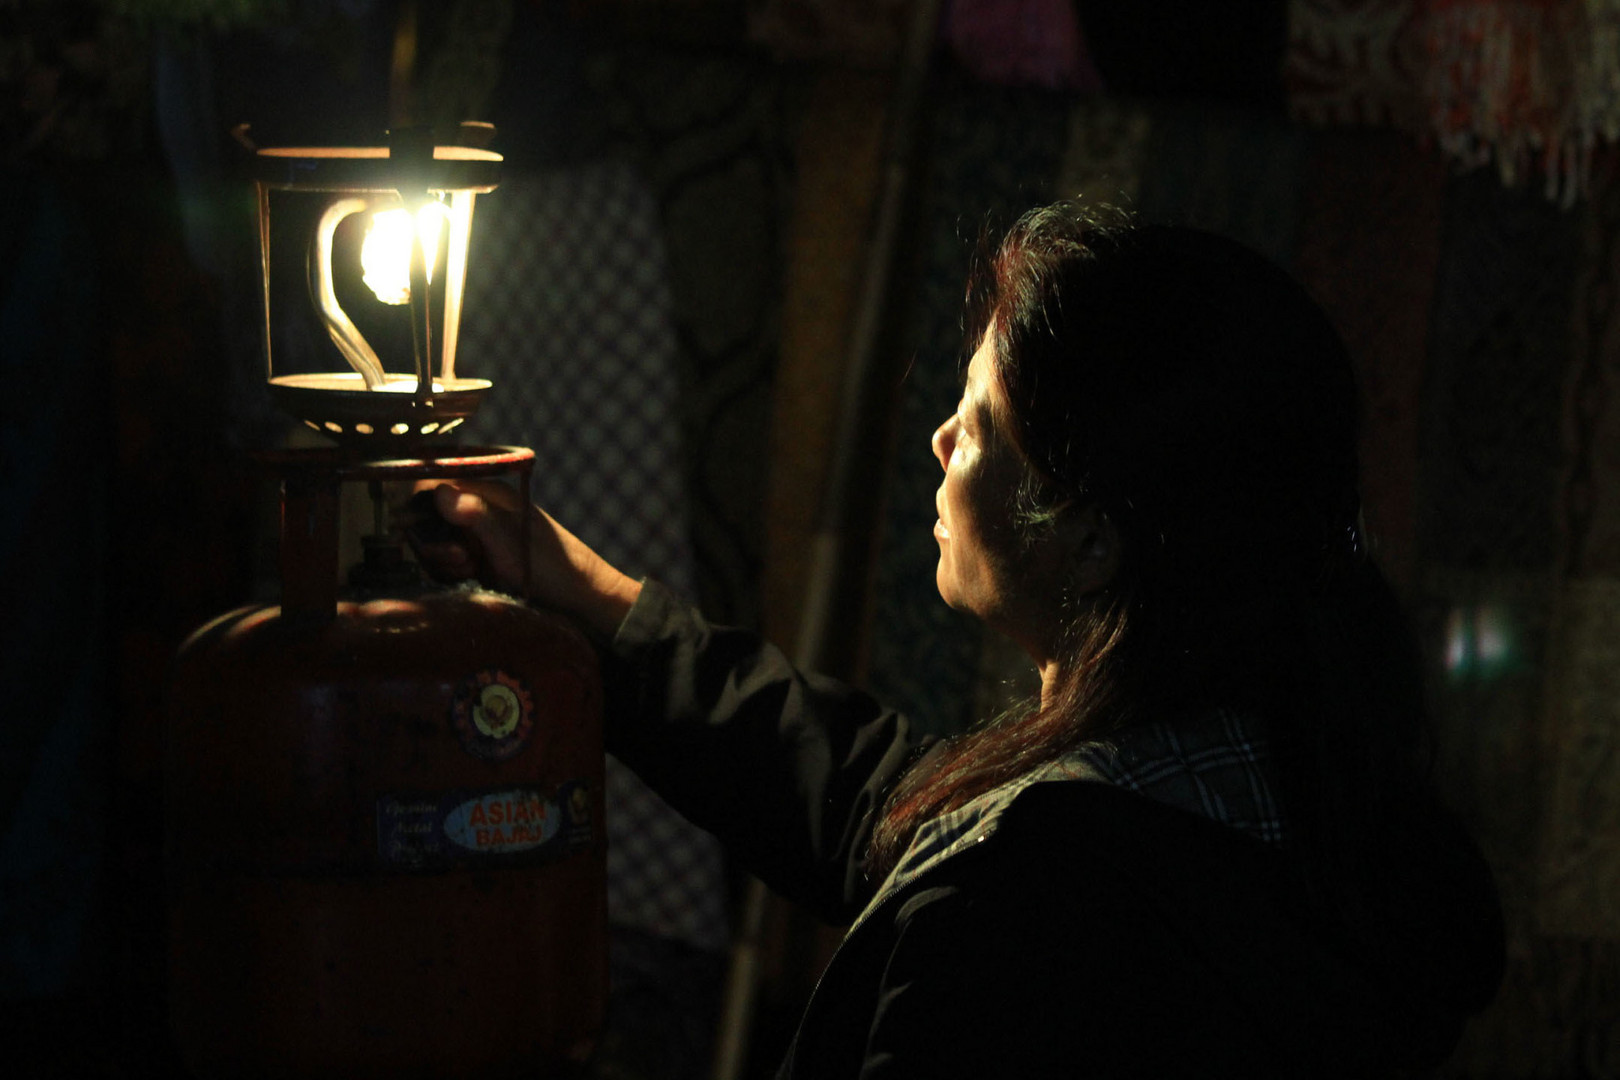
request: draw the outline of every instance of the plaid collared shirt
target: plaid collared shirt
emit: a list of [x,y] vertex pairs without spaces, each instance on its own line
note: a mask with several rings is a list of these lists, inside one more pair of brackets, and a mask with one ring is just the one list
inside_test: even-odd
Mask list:
[[1110,743],[1084,745],[1070,756],[1079,759],[1101,779],[1181,809],[1197,813],[1271,843],[1286,843],[1289,829],[1272,788],[1269,747],[1252,720],[1220,709],[1194,722],[1177,724],[1151,723],[1128,732]]
[[1252,719],[1219,709],[1191,722],[1141,724],[1107,741],[1083,744],[1060,759],[986,793],[920,827],[912,841],[857,923],[863,920],[885,897],[961,850],[988,838],[1018,794],[1035,783],[1085,781],[1109,783],[1235,828],[1267,843],[1287,843],[1289,827],[1272,788],[1269,746]]

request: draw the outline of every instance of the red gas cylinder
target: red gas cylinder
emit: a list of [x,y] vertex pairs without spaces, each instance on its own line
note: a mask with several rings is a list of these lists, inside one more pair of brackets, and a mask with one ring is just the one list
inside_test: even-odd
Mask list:
[[587,1054],[602,1018],[607,993],[601,690],[593,650],[568,623],[496,592],[399,584],[338,599],[333,568],[337,481],[484,475],[517,464],[526,475],[529,451],[502,451],[457,459],[356,464],[335,451],[283,456],[283,605],[243,608],[202,627],[182,648],[173,683],[165,769],[170,913],[170,1016],[183,1057],[201,1080],[265,1077],[423,1078],[541,1076],[562,1072]]

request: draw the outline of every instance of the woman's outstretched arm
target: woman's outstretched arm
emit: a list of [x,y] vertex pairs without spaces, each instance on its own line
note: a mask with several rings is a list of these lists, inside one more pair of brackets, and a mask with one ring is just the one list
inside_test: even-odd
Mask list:
[[773,888],[837,923],[854,917],[878,883],[868,880],[863,862],[871,832],[891,784],[925,746],[905,718],[859,690],[795,668],[782,652],[747,630],[716,626],[655,582],[638,582],[623,574],[538,508],[528,506],[505,484],[441,484],[433,494],[439,514],[456,529],[455,539],[416,544],[423,563],[441,579],[476,579],[513,593],[522,590],[521,514],[530,518],[531,601],[574,618],[598,641],[604,664],[607,747],[683,815],[718,836],[733,857]]

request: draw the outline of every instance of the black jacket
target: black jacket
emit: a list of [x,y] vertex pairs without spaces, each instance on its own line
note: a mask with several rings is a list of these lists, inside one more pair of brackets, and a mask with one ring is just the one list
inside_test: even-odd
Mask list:
[[861,859],[888,784],[926,747],[901,716],[847,686],[795,671],[780,653],[746,632],[712,626],[650,582],[613,643],[608,660],[608,747],[680,811],[721,838],[733,855],[774,889],[837,922],[857,921],[822,975],[781,1073],[792,1078],[1220,1076],[1380,1076],[1431,1067],[1453,1047],[1466,1017],[1487,1003],[1501,975],[1501,924],[1489,873],[1461,835],[1439,852],[1415,901],[1417,936],[1379,949],[1351,943],[1307,904],[1289,855],[1227,826],[1107,784],[1081,779],[1032,784],[998,807],[993,829],[982,829],[897,886],[868,881]]

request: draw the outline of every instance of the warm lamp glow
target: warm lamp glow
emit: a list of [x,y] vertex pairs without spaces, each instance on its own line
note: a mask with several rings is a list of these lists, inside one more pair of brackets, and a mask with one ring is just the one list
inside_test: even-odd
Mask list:
[[[455,367],[475,198],[497,187],[501,157],[476,147],[433,145],[427,127],[391,130],[387,147],[260,147],[254,155],[267,378],[277,404],[305,426],[370,453],[392,452],[455,429],[475,411],[490,381],[456,376]],[[277,370],[276,355],[310,358],[310,332],[324,329],[349,371]],[[486,141],[492,132],[487,125],[463,124],[459,135]],[[295,312],[312,300],[313,323]],[[365,333],[344,309],[352,301]]]
[[[401,207],[375,213],[368,227],[361,251],[362,279],[381,303],[392,305],[404,305],[410,302],[409,268],[412,250],[412,228],[410,213]],[[418,212],[416,224],[424,252],[428,281],[432,281],[438,246],[447,217],[445,207],[431,201]]]

